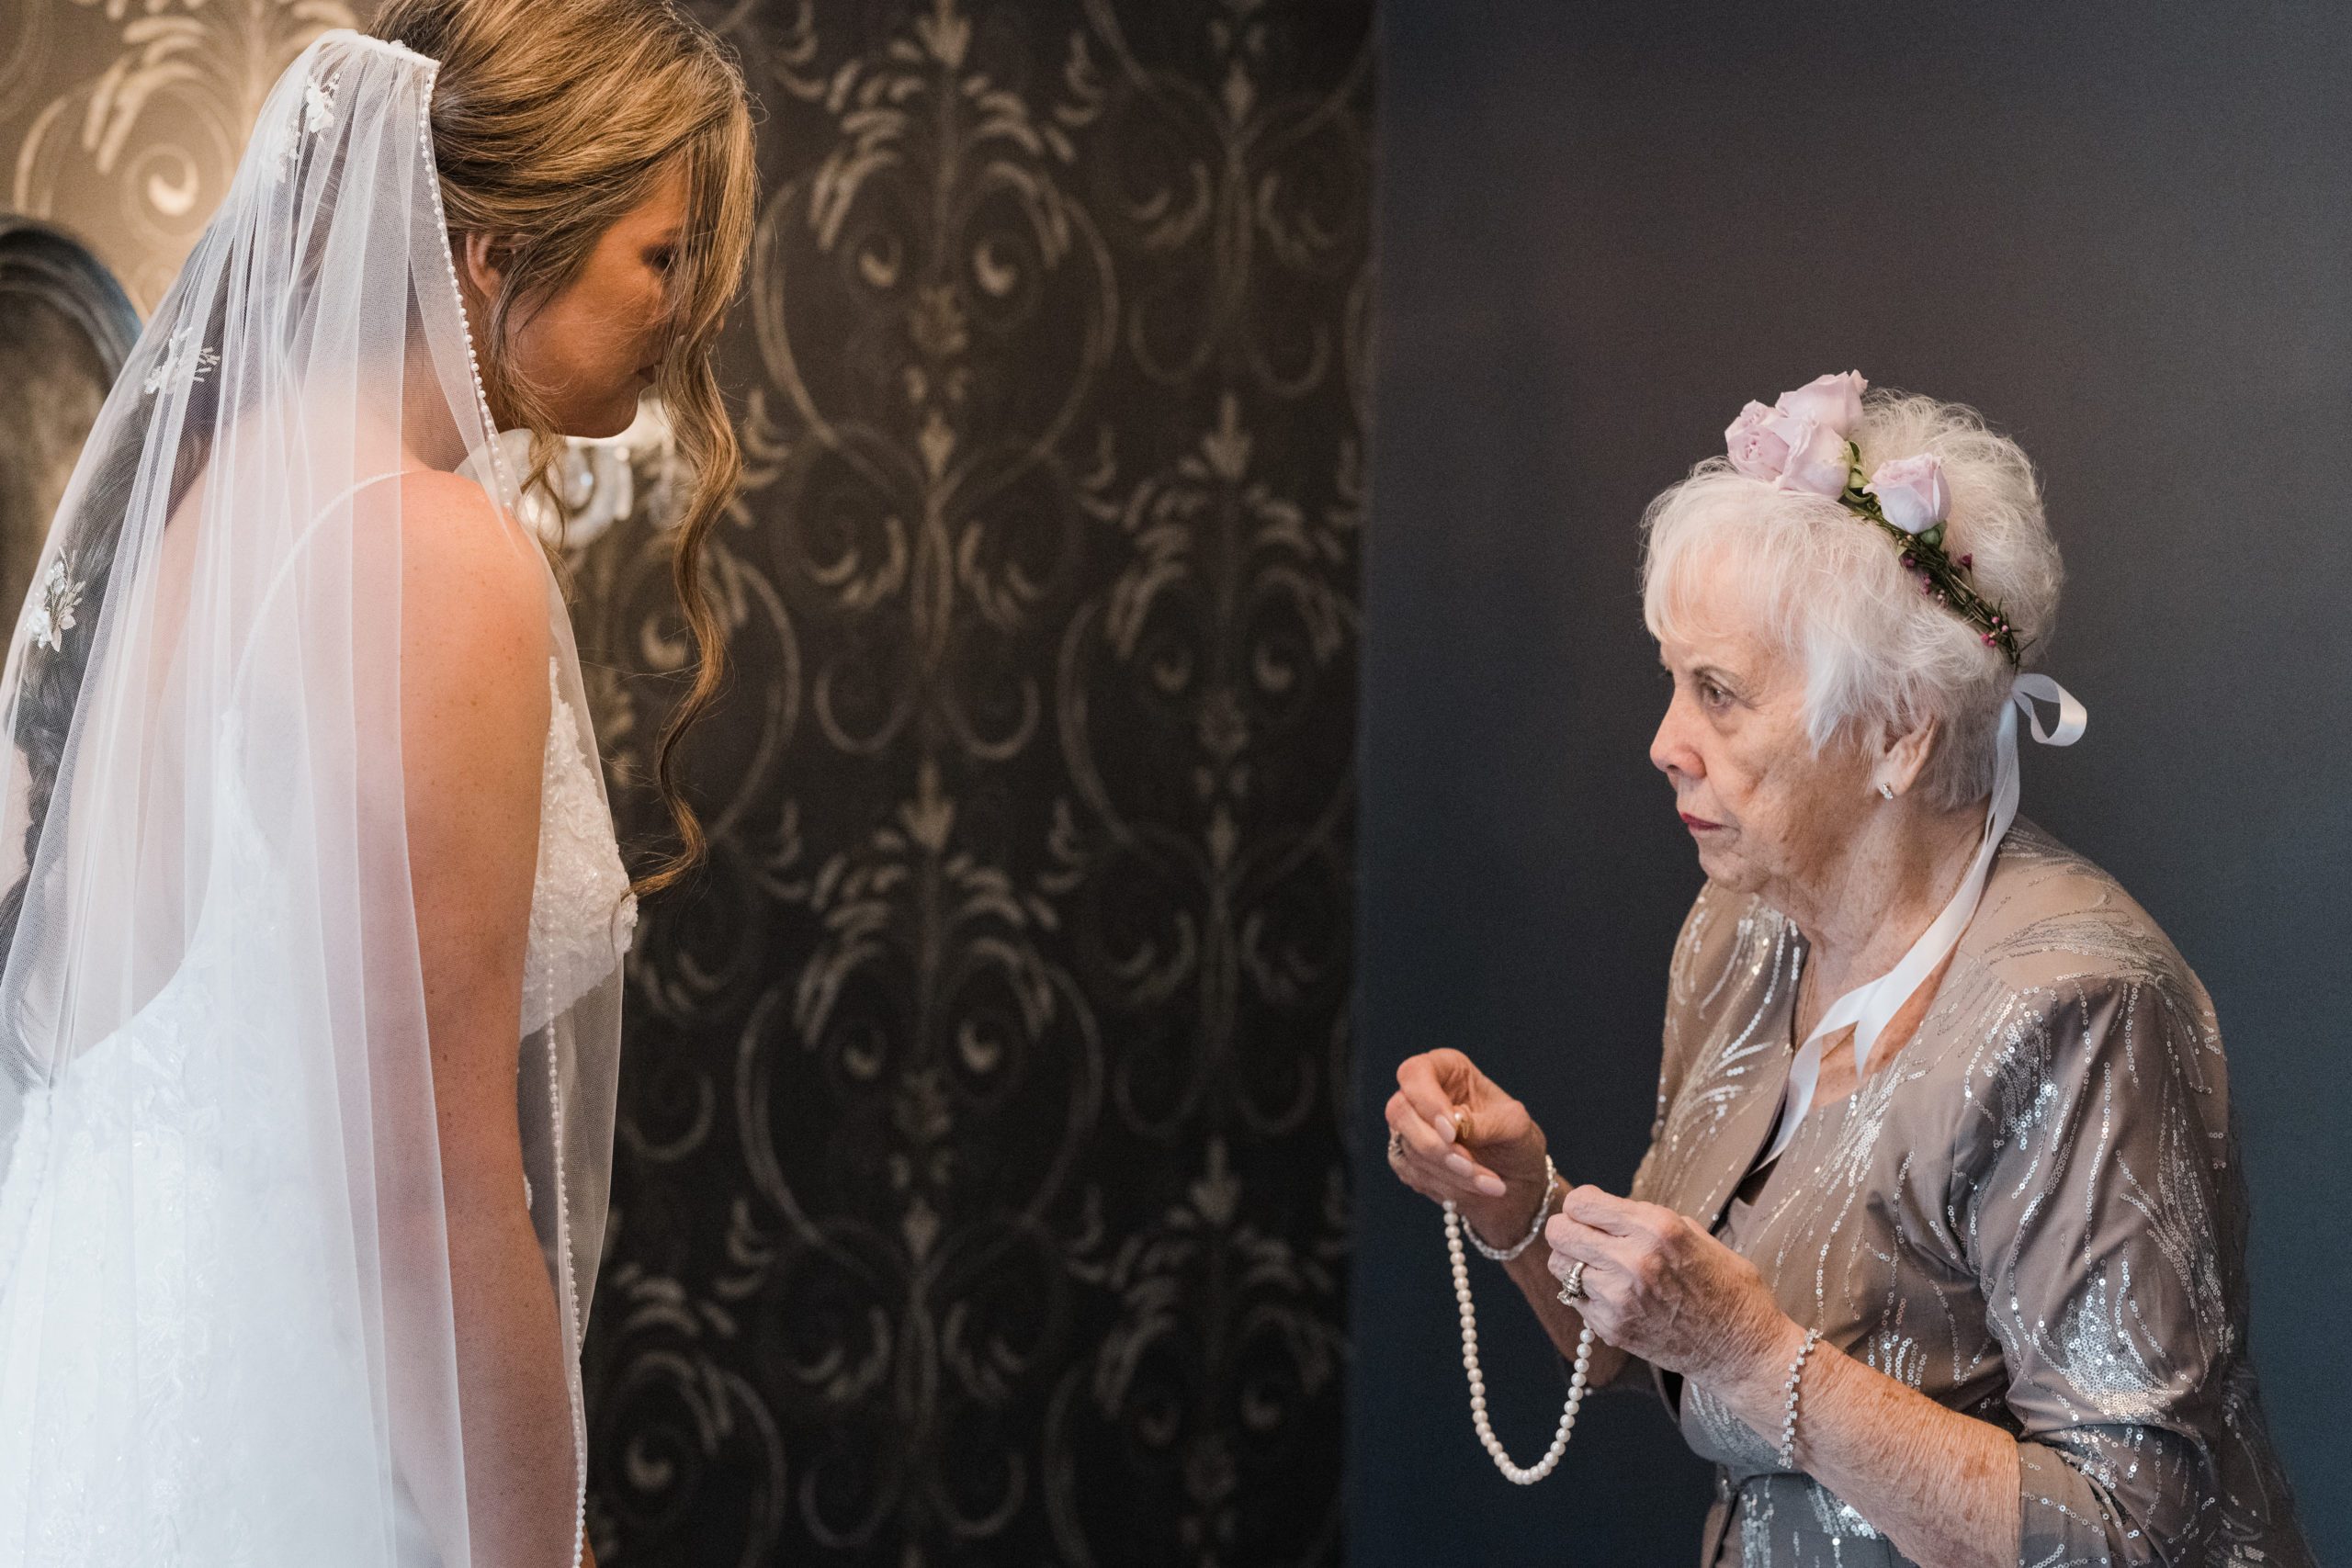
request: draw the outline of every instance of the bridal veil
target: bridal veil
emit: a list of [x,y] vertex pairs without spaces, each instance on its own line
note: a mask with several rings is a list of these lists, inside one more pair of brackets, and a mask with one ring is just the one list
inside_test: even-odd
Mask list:
[[[405,836],[401,742],[401,472],[463,471],[511,512],[515,479],[492,437],[445,230],[426,115],[436,67],[401,47],[339,31],[318,39],[276,85],[225,202],[146,330],[96,425],[51,529],[0,688],[9,745],[0,765],[0,1563],[467,1565],[466,1471],[433,1091]],[[605,1220],[622,934],[532,966],[517,1089],[531,1210],[558,1301],[573,1419],[558,1441],[585,1476],[576,1354]],[[560,594],[548,578],[556,718],[595,757]]]

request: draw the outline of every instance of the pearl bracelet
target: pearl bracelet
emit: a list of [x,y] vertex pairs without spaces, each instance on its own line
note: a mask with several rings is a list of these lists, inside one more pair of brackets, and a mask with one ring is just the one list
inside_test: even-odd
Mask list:
[[1786,1404],[1778,1456],[1782,1470],[1792,1471],[1796,1468],[1794,1451],[1802,1371],[1804,1362],[1822,1337],[1818,1328],[1808,1329],[1803,1347],[1791,1363],[1784,1384]]
[[1540,1234],[1548,1216],[1554,1192],[1558,1183],[1555,1168],[1552,1159],[1546,1156],[1546,1183],[1533,1220],[1528,1231],[1516,1245],[1505,1249],[1489,1247],[1477,1234],[1475,1227],[1464,1224],[1469,1239],[1480,1255],[1491,1261],[1505,1263],[1514,1260],[1525,1252]]

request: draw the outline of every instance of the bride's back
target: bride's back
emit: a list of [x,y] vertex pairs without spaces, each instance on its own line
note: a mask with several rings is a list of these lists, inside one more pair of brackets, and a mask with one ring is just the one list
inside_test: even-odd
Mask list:
[[[690,172],[692,231],[655,378],[704,479],[681,531],[686,555],[734,472],[706,352],[740,261],[752,187],[741,86],[706,33],[662,6],[607,1],[447,0],[394,0],[410,45],[328,33],[271,93],[231,193],[134,353],[62,505],[5,678],[12,749],[0,773],[0,1537],[61,1562],[536,1562],[576,1552],[584,1447],[575,1357],[603,1223],[625,924],[606,910],[559,965],[536,949],[544,804],[560,803],[580,887],[623,889],[561,598],[537,544],[514,525],[521,481],[492,435],[500,423],[552,430],[510,330],[533,271],[553,289],[670,167]],[[628,148],[613,117],[576,118],[562,157],[576,187],[535,218],[493,156],[500,96],[538,71],[579,76],[587,97],[650,97],[664,136]],[[638,39],[639,56],[562,60],[549,52],[580,27]],[[525,975],[548,976],[526,1038]]]

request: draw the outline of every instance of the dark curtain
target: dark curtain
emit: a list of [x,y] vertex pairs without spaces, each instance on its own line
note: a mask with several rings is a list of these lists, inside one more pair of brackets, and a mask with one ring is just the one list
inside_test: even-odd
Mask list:
[[[708,868],[649,906],[634,955],[609,1247],[588,1340],[593,1541],[607,1568],[635,1563],[1302,1563],[1337,1561],[1349,1199],[1343,1145],[1352,914],[1353,747],[1363,491],[1372,62],[1370,0],[1070,0],[931,5],[755,2],[707,16],[739,46],[762,104],[763,208],[750,286],[722,355],[749,464],[738,507],[715,531],[708,570],[732,629],[727,700],[688,744],[684,775],[714,838]],[[579,555],[579,619],[626,835],[652,849],[663,821],[646,784],[652,736],[679,692],[659,458],[639,461],[634,509]]]

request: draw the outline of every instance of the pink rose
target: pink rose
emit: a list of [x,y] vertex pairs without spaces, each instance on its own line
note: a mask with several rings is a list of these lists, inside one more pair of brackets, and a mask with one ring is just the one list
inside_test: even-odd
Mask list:
[[1841,439],[1850,437],[1862,414],[1861,395],[1869,384],[1856,370],[1839,374],[1820,376],[1804,387],[1782,393],[1777,402],[1778,411],[1785,415],[1807,419],[1832,431]]
[[1776,483],[1779,487],[1804,490],[1834,499],[1843,495],[1850,477],[1850,449],[1845,437],[1829,426],[1801,416],[1792,417],[1783,412],[1775,416],[1770,433],[1786,445],[1788,456]]
[[1906,533],[1917,535],[1946,519],[1951,500],[1939,458],[1930,453],[1889,461],[1880,466],[1863,490],[1876,498],[1888,521]]
[[1759,402],[1750,401],[1725,432],[1726,447],[1732,467],[1746,477],[1769,481],[1778,479],[1787,461],[1789,450],[1786,442],[1769,428],[1777,413]]

